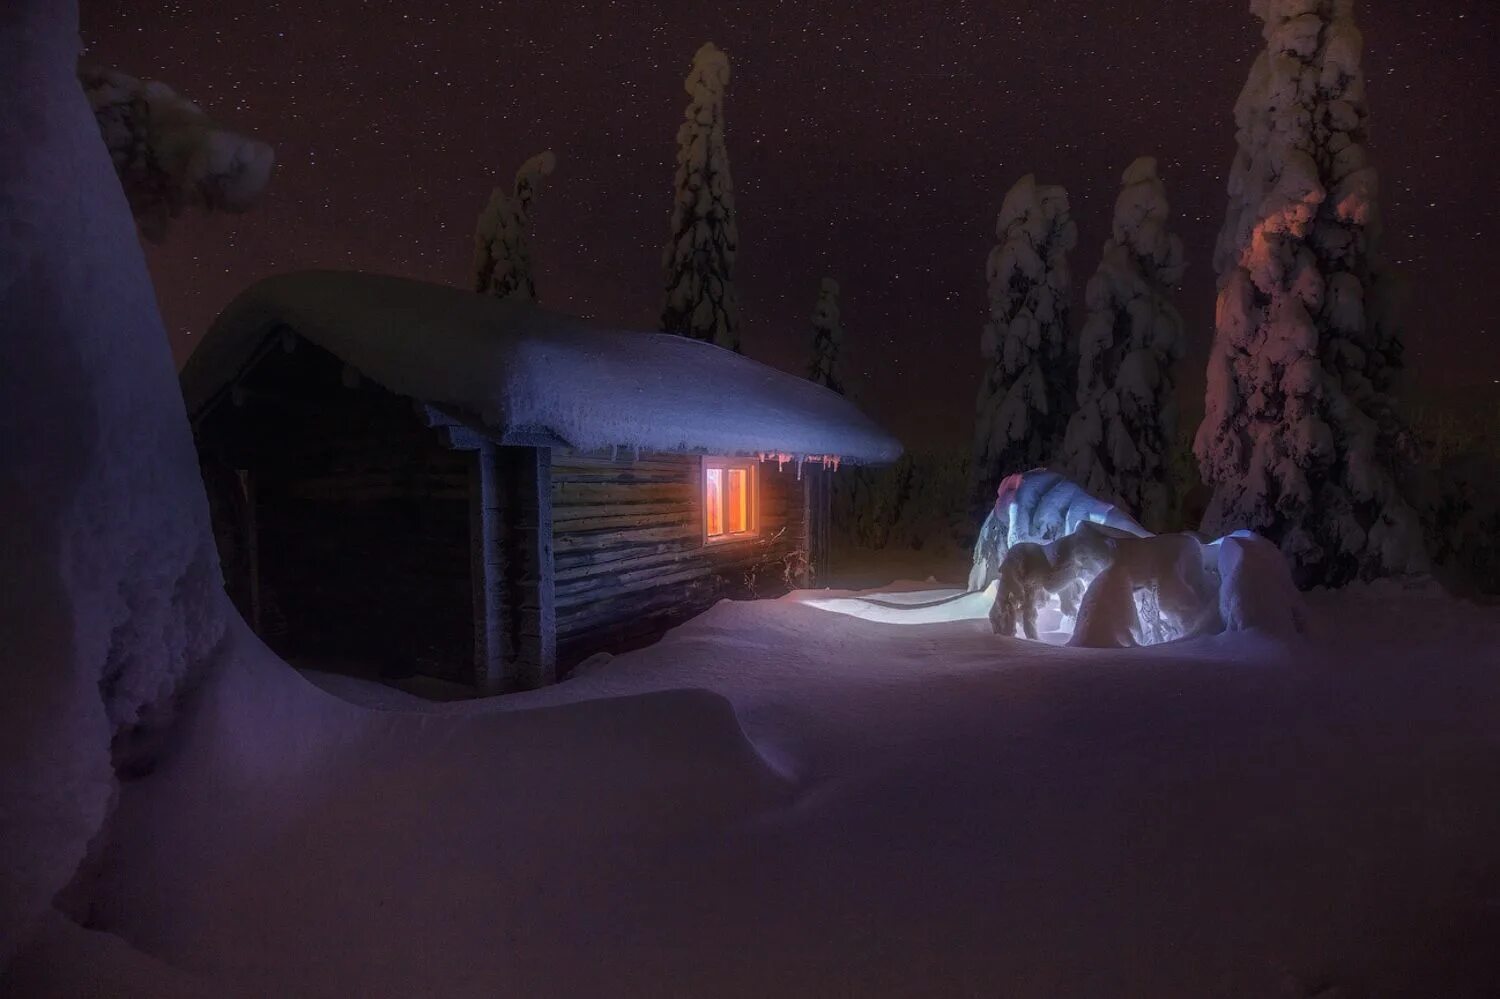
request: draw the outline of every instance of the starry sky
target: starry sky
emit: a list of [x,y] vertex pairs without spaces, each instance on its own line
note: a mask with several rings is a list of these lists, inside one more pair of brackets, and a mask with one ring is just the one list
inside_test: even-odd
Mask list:
[[[82,0],[85,61],[168,83],[224,123],[273,144],[278,164],[267,196],[246,216],[187,216],[148,257],[179,363],[232,295],[264,274],[314,266],[356,268],[466,285],[473,223],[489,192],[535,151],[554,149],[559,165],[533,211],[538,293],[545,304],[630,328],[655,329],[661,298],[660,251],[668,232],[676,129],[687,100],[681,84],[697,45],[710,39],[728,52],[734,68],[725,108],[742,243],[737,272],[745,352],[801,374],[812,342],[808,320],[824,273],[842,282],[847,373],[862,406],[915,447],[961,443],[971,432],[986,303],[984,268],[1002,195],[1025,172],[1068,187],[1081,238],[1072,258],[1078,303],[1106,235],[1119,173],[1139,154],[1158,156],[1190,264],[1179,298],[1191,349],[1180,373],[1190,410],[1213,331],[1212,253],[1233,146],[1232,106],[1261,40],[1246,0],[956,0],[814,0],[710,3],[549,0],[277,3],[266,0]],[[1388,252],[1413,290],[1405,321],[1414,395],[1500,397],[1500,223],[1500,153],[1493,95],[1500,92],[1500,4],[1492,0],[1361,0],[1376,162],[1382,173]]]

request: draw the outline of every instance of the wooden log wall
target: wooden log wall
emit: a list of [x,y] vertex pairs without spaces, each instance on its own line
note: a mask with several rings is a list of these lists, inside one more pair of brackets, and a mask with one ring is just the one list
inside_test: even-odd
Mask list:
[[486,441],[475,450],[474,487],[471,491],[474,593],[476,684],[484,694],[531,689],[551,683],[557,678],[553,551],[554,537],[551,516],[550,449],[495,445]]
[[446,449],[441,433],[423,426],[410,401],[365,382],[345,378],[331,357],[305,343],[292,354],[275,353],[245,380],[241,405],[222,404],[199,428],[199,445],[217,465],[247,470],[254,497],[253,514],[263,638],[287,657],[337,667],[401,674],[419,672],[469,683],[473,681],[474,638],[470,559],[469,488],[473,455]]
[[760,528],[755,538],[705,544],[701,487],[701,457],[667,454],[585,453],[555,448],[552,455],[551,482],[558,662],[563,672],[598,650],[616,652],[644,645],[724,597],[776,596],[805,580],[808,546],[807,496],[794,464],[760,463],[758,473]]

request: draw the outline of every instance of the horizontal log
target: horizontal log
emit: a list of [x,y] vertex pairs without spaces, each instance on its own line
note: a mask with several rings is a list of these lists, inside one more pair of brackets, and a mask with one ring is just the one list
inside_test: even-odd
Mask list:
[[606,549],[632,544],[645,544],[689,540],[701,537],[701,531],[696,523],[681,522],[662,526],[633,527],[599,531],[557,533],[554,538],[554,550],[557,556],[567,552]]
[[660,593],[663,600],[688,598],[695,584],[704,584],[715,577],[724,577],[726,589],[737,589],[743,585],[743,577],[747,572],[780,571],[779,559],[751,557],[732,563],[700,564],[688,566],[666,574],[647,576],[637,580],[603,587],[595,591],[572,589],[557,594],[558,624],[560,629],[587,620],[601,620],[614,614],[631,613],[637,608],[631,601]]
[[553,469],[552,482],[554,487],[566,483],[596,483],[617,485],[623,488],[646,484],[662,484],[691,485],[697,482],[696,474],[678,469],[644,469],[631,467],[620,469]]
[[563,482],[554,484],[553,491],[554,508],[560,505],[581,505],[649,503],[678,500],[692,500],[699,493],[692,483],[642,483],[625,486],[605,483],[579,482]]
[[656,577],[663,577],[690,567],[703,567],[707,569],[742,566],[749,563],[778,561],[793,550],[789,547],[758,544],[752,547],[722,548],[650,555],[596,566],[571,568],[566,576],[559,574],[556,585],[559,600],[568,594],[583,593],[611,587],[623,589]]
[[699,519],[691,512],[679,508],[657,513],[631,513],[610,512],[587,517],[581,517],[555,521],[553,530],[558,534],[596,531],[620,528],[643,528],[676,525],[696,525]]
[[[575,520],[601,516],[624,515],[625,510],[605,504],[554,505],[554,525],[564,525]],[[694,513],[693,504],[685,503],[678,499],[630,504],[627,511],[631,514],[648,516],[666,513],[689,514]]]

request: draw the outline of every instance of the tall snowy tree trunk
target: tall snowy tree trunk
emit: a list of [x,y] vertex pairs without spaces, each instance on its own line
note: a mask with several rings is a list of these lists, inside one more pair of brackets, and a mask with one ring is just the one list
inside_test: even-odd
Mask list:
[[691,98],[677,136],[678,146],[671,238],[662,255],[666,290],[661,322],[661,330],[713,343],[739,351],[739,316],[733,274],[738,242],[732,182],[724,136],[723,96],[730,77],[729,57],[711,43],[705,43],[697,52],[684,88]]
[[1171,211],[1153,158],[1143,156],[1126,169],[1115,208],[1111,238],[1106,242],[1099,267],[1086,289],[1089,314],[1079,340],[1078,407],[1068,425],[1061,465],[1066,474],[1094,495],[1122,505],[1153,531],[1165,531],[1171,508],[1170,460],[1177,430],[1173,365],[1183,352],[1183,323],[1167,292],[1181,281],[1184,269],[1181,239],[1166,231]]
[[972,469],[972,512],[980,516],[994,503],[996,487],[1005,476],[1044,465],[1057,458],[1074,400],[1076,380],[1076,356],[1069,329],[1070,274],[1066,255],[1076,243],[1076,228],[1071,219],[1066,190],[1056,186],[1039,186],[1030,174],[1017,183],[1006,196],[997,220],[998,243],[987,260],[991,319],[983,329],[980,348],[987,364],[978,394]]
[[0,214],[0,389],[0,636],[0,915],[0,965],[6,962],[75,871],[105,821],[117,772],[150,766],[139,737],[160,730],[180,696],[207,667],[233,615],[220,581],[204,492],[169,349],[130,210],[76,75],[79,41],[76,5],[49,0],[11,0],[0,12]]
[[1425,568],[1420,528],[1393,475],[1400,429],[1390,394],[1400,362],[1401,344],[1388,314],[1375,245],[1379,229],[1376,173],[1367,160],[1365,91],[1360,59],[1362,40],[1352,18],[1352,0],[1255,0],[1252,8],[1263,21],[1267,47],[1255,64],[1236,107],[1238,147],[1230,179],[1230,206],[1216,256],[1220,282],[1215,341],[1208,369],[1206,415],[1194,442],[1203,477],[1214,489],[1203,529],[1216,534],[1235,528],[1252,528],[1275,540],[1293,562],[1299,585],[1339,585],[1352,579]]

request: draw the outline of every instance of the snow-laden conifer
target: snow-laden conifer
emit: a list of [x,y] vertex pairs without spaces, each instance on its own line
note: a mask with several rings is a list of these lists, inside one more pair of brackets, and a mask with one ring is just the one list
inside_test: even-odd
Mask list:
[[678,146],[670,240],[663,251],[665,294],[660,329],[739,351],[738,304],[733,282],[733,270],[738,244],[732,182],[724,136],[724,92],[731,74],[727,55],[710,42],[698,49],[684,87],[691,98],[677,136]]
[[838,371],[843,337],[839,301],[840,289],[838,283],[831,277],[824,277],[820,284],[819,295],[812,317],[814,334],[813,349],[808,378],[843,395],[844,387]]
[[526,161],[517,172],[511,191],[496,186],[477,222],[474,240],[474,286],[476,291],[503,299],[512,298],[534,302],[536,296],[528,234],[531,206],[542,181],[556,168],[553,152],[545,151]]
[[1175,381],[1172,366],[1183,350],[1183,323],[1168,294],[1182,279],[1184,265],[1181,239],[1168,232],[1169,204],[1154,158],[1141,157],[1126,170],[1116,202],[1111,233],[1086,293],[1088,316],[1079,338],[1078,407],[1068,424],[1062,466],[1067,475],[1094,495],[1125,505],[1148,529],[1165,530],[1171,509],[1170,460],[1176,433]]
[[1229,182],[1230,204],[1215,256],[1220,282],[1214,345],[1208,367],[1206,415],[1194,442],[1203,477],[1214,489],[1203,527],[1214,535],[1235,528],[1253,528],[1274,540],[1294,563],[1300,585],[1331,584],[1424,565],[1419,525],[1394,476],[1400,430],[1391,394],[1402,354],[1378,260],[1377,175],[1367,156],[1365,83],[1360,63],[1362,40],[1352,16],[1352,0],[1253,0],[1252,9],[1264,22],[1265,51],[1258,57],[1235,109],[1238,147]]
[[990,253],[987,268],[990,318],[982,332],[981,349],[986,365],[978,395],[972,470],[974,510],[985,510],[994,501],[996,487],[1003,478],[1056,460],[1075,395],[1076,357],[1070,341],[1068,300],[1071,280],[1066,256],[1076,243],[1076,227],[1071,219],[1067,192],[1060,186],[1039,185],[1028,174],[1007,193],[997,220],[998,243]]

